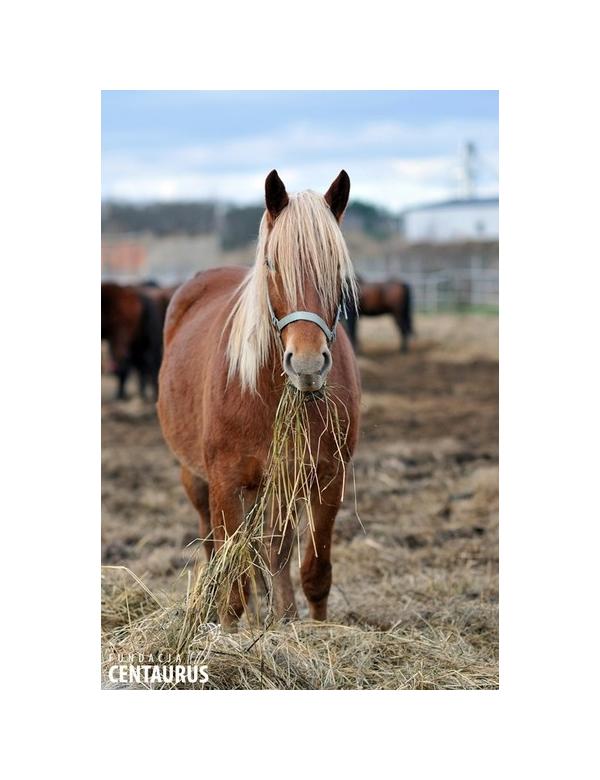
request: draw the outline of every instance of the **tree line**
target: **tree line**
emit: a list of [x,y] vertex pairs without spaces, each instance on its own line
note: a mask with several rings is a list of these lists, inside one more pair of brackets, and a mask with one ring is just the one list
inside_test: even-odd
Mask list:
[[[164,236],[176,234],[195,235],[218,233],[222,247],[226,250],[245,246],[256,238],[264,207],[260,205],[252,206],[224,206],[211,201],[201,202],[181,202],[138,204],[106,202],[102,205],[101,224],[103,234],[128,233],[138,234],[147,233],[157,236]],[[346,229],[361,231],[376,239],[385,240],[398,228],[398,218],[375,205],[355,200],[349,205],[345,218]]]

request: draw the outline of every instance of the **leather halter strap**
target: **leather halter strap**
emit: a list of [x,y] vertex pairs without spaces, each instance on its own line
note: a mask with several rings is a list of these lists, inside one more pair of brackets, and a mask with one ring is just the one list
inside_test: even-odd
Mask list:
[[341,306],[338,307],[335,319],[331,330],[323,318],[314,313],[306,311],[296,311],[291,313],[280,319],[275,315],[269,296],[267,296],[268,303],[271,319],[274,326],[280,334],[286,326],[296,321],[307,321],[316,324],[323,332],[328,343],[331,344],[336,339],[336,330],[341,313]]

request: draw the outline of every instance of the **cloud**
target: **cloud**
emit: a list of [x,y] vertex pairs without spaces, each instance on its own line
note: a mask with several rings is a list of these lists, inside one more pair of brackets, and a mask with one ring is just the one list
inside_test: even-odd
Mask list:
[[277,132],[241,136],[231,139],[178,147],[108,150],[103,155],[103,197],[132,200],[216,198],[243,203],[256,202],[262,198],[264,179],[269,170],[276,166],[290,190],[310,188],[324,190],[342,167],[347,169],[352,179],[354,197],[367,199],[396,210],[412,203],[444,198],[455,194],[460,145],[466,140],[475,140],[486,163],[481,182],[482,189],[488,191],[498,186],[493,173],[497,168],[498,124],[491,120],[456,120],[419,125],[390,121],[368,121],[339,128],[308,123],[294,123]]

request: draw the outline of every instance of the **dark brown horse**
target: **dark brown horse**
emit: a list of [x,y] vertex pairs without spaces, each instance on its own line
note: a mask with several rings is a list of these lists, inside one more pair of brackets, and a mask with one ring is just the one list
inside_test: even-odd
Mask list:
[[[200,527],[209,557],[244,521],[245,511],[254,504],[266,464],[277,406],[285,380],[301,391],[317,391],[327,382],[335,385],[341,415],[348,423],[348,459],[353,452],[358,434],[360,388],[358,371],[351,344],[342,328],[335,329],[343,297],[354,298],[355,285],[353,271],[339,224],[348,201],[350,181],[343,170],[324,197],[310,191],[289,196],[275,170],[266,179],[266,211],[261,222],[255,265],[250,269],[233,266],[202,272],[178,289],[169,306],[165,328],[165,353],[161,370],[158,411],[165,438],[182,466],[182,482],[200,517]],[[312,496],[315,546],[308,542],[301,568],[302,585],[313,619],[325,620],[331,580],[331,540],[334,521],[342,498],[343,482],[333,438],[328,432],[320,440],[317,456],[319,483],[327,487]],[[290,575],[290,554],[294,535],[291,529],[269,548],[276,616],[293,618],[298,614]],[[247,580],[232,589],[220,618],[223,626],[234,627],[244,610],[248,593]],[[316,438],[324,427],[314,401],[308,401],[312,436]],[[273,538],[272,517],[265,519]]]
[[409,339],[413,333],[412,316],[412,292],[409,285],[401,281],[391,280],[384,282],[365,282],[359,279],[359,296],[358,313],[355,307],[348,305],[346,325],[351,341],[355,349],[357,348],[357,324],[358,316],[377,316],[387,314],[392,315],[397,326],[401,337],[401,352],[407,352]]
[[162,354],[162,332],[168,300],[164,291],[152,289],[141,289],[131,286],[122,286],[115,283],[103,283],[101,289],[101,339],[108,341],[113,371],[118,380],[116,397],[120,399],[126,398],[126,381],[132,369],[138,374],[140,394],[145,399],[147,383],[151,384],[156,398],[158,386],[158,375]]
[[166,317],[166,312],[171,299],[178,287],[178,285],[167,287],[162,287],[152,280],[146,280],[134,288],[142,295],[145,296],[154,302],[157,306],[162,325],[163,325]]

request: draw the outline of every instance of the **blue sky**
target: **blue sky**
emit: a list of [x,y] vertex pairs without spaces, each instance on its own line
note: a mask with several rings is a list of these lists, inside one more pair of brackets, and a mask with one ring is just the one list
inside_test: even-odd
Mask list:
[[461,145],[468,140],[476,143],[479,157],[477,191],[481,196],[498,193],[498,93],[494,91],[233,92],[137,91],[105,91],[102,95],[102,198],[141,201],[215,198],[236,203],[255,203],[262,199],[264,178],[275,167],[291,192],[308,188],[324,191],[342,167],[348,171],[352,182],[352,196],[397,210],[413,204],[454,197],[459,193]]

